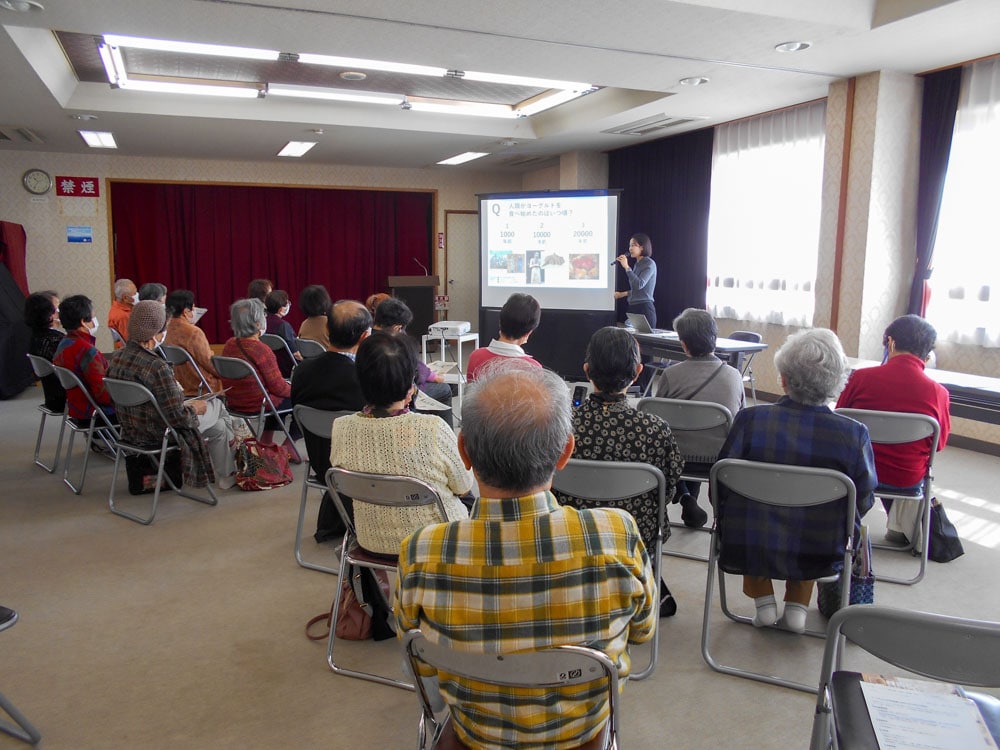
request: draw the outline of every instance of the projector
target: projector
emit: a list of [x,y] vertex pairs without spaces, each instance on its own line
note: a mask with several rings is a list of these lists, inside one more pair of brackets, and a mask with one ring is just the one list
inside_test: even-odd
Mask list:
[[429,335],[440,337],[457,337],[469,332],[471,328],[470,322],[466,321],[441,320],[429,326],[428,331]]

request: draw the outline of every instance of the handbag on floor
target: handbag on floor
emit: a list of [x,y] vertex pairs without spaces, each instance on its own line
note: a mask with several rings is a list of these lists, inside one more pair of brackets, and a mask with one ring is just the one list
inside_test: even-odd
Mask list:
[[[867,527],[862,524],[859,550],[854,559],[850,576],[849,604],[873,604],[875,579],[871,567],[871,543]],[[817,604],[819,611],[829,619],[841,607],[842,577],[832,582],[819,582],[817,586]]]
[[293,479],[287,451],[282,446],[260,442],[255,437],[241,440],[236,449],[236,484],[243,491],[267,490],[284,486],[291,483]]
[[[348,640],[365,640],[372,638],[377,641],[394,637],[395,633],[389,624],[390,612],[385,602],[391,596],[387,574],[366,568],[350,566],[344,580],[340,582],[337,592],[340,602],[336,621],[333,625],[337,638]],[[311,618],[306,625],[306,636],[311,640],[326,640],[329,636],[333,612],[333,603],[330,610]],[[314,624],[325,621],[326,632],[319,634],[311,634],[310,629]]]
[[964,554],[964,549],[958,534],[957,530],[946,514],[943,505],[934,497],[931,502],[929,546],[928,559],[942,563],[949,562]]

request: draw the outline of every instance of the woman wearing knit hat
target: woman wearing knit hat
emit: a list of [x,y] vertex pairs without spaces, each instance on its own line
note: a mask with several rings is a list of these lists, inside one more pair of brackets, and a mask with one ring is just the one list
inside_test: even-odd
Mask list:
[[[196,400],[186,403],[171,366],[153,351],[165,338],[166,314],[163,304],[152,300],[144,300],[134,306],[128,322],[128,344],[111,357],[106,377],[137,382],[150,390],[170,425],[176,429],[181,440],[184,483],[199,488],[215,480],[221,490],[232,487],[235,482],[235,457],[230,445],[233,438],[231,418],[220,400]],[[133,407],[122,407],[118,412],[124,440],[140,444],[158,444],[163,437],[163,426],[152,403]]]

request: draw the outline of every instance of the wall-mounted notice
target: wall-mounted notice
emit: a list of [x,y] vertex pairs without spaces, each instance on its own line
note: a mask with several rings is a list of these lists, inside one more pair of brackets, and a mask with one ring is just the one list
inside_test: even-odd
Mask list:
[[91,226],[67,226],[67,242],[72,243],[93,243],[93,231]]

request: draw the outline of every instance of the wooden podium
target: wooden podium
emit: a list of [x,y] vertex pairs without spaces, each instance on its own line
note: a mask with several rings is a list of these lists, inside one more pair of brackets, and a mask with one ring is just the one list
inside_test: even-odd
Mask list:
[[439,282],[439,276],[388,276],[387,285],[390,289],[392,295],[404,301],[413,313],[413,321],[408,329],[408,333],[419,341],[421,336],[427,333],[429,325],[434,322],[435,314],[434,306],[436,293]]

